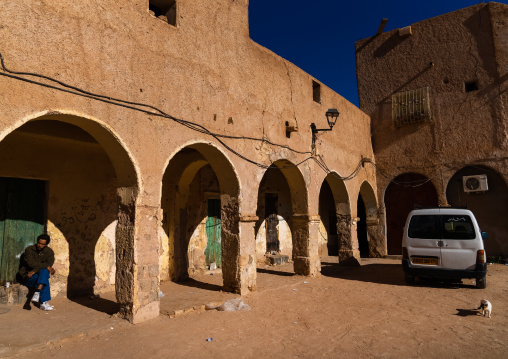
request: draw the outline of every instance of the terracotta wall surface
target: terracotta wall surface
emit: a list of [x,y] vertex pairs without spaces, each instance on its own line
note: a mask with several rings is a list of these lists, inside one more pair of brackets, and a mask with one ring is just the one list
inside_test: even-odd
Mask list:
[[57,274],[52,282],[52,295],[61,294],[72,296],[87,294],[100,293],[105,290],[111,290],[114,283],[115,253],[115,236],[114,231],[117,216],[116,193],[116,176],[110,162],[102,148],[96,143],[59,139],[23,131],[25,126],[13,133],[0,142],[0,177],[36,178],[46,180],[48,184],[47,219],[48,232],[52,239],[50,245],[55,252],[56,258],[55,267]]
[[[267,139],[303,152],[310,151],[310,123],[314,122],[321,128],[326,126],[325,111],[331,107],[339,108],[341,115],[333,132],[321,134],[317,144],[318,150],[330,168],[342,175],[350,174],[360,159],[360,154],[370,155],[369,118],[350,103],[322,84],[321,104],[312,101],[312,77],[270,51],[251,41],[248,36],[247,1],[224,0],[205,4],[199,1],[181,0],[179,4],[178,26],[174,27],[148,14],[145,2],[133,2],[119,8],[115,1],[103,1],[100,8],[90,4],[66,4],[56,1],[5,3],[1,14],[3,26],[0,33],[3,43],[1,52],[7,67],[13,70],[40,73],[96,93],[155,106],[177,118],[206,125],[213,132]],[[4,136],[25,121],[51,110],[99,120],[119,138],[135,163],[139,174],[150,173],[141,183],[144,203],[157,206],[160,200],[160,178],[167,162],[182,146],[197,141],[218,141],[177,124],[169,119],[152,116],[124,108],[3,77],[9,90],[3,97],[4,109],[1,120]],[[227,140],[228,144],[248,158],[268,164],[280,158],[286,158],[297,163],[307,157],[270,144],[243,140]],[[225,150],[238,173],[253,173],[258,184],[264,172]],[[323,178],[324,173],[310,161],[300,166],[309,185],[311,172]],[[254,213],[257,191],[245,191],[250,204],[244,206],[246,211]],[[285,121],[298,124],[299,131],[286,138]],[[317,208],[316,196],[310,196],[311,206]],[[348,182],[352,191],[358,191],[358,185]],[[310,189],[316,191],[319,187],[315,185]]]
[[[378,167],[378,198],[382,199],[391,180],[401,174],[414,173],[426,176],[437,190],[439,205],[450,204],[445,191],[451,178],[456,172],[469,165],[484,165],[507,180],[506,170],[508,149],[507,79],[508,5],[493,2],[486,4],[480,4],[410,25],[412,34],[405,34],[398,29],[356,42],[357,72],[360,106],[372,119],[373,146]],[[392,117],[392,95],[425,87],[430,87],[430,99],[431,121],[396,127]],[[466,83],[476,82],[477,90],[466,92]],[[508,246],[504,245],[503,251],[496,250],[494,254],[508,255]],[[493,228],[499,241],[506,235]],[[505,216],[494,212],[493,216]],[[485,172],[479,169],[476,174]]]
[[[158,314],[158,284],[160,279],[178,275],[171,272],[176,264],[175,233],[180,230],[176,222],[164,228],[165,215],[175,215],[164,193],[179,202],[180,188],[170,186],[191,183],[186,177],[197,166],[210,164],[219,182],[222,206],[224,251],[229,262],[223,267],[225,286],[238,291],[255,287],[255,268],[252,264],[255,248],[254,226],[258,201],[258,188],[267,166],[278,161],[289,166],[299,165],[285,177],[291,189],[293,215],[304,216],[292,220],[292,238],[296,232],[302,242],[300,260],[307,274],[318,268],[316,220],[320,187],[327,174],[311,157],[311,123],[326,129],[325,111],[336,107],[341,114],[333,131],[319,134],[316,144],[317,153],[335,175],[346,176],[354,171],[362,157],[374,159],[370,136],[370,117],[322,83],[320,103],[313,101],[313,77],[250,39],[248,25],[248,1],[220,0],[216,1],[178,0],[176,27],[148,13],[148,1],[63,2],[54,0],[0,1],[0,52],[9,70],[41,74],[104,97],[89,98],[75,89],[65,88],[53,82],[25,74],[17,75],[1,70],[0,83],[0,144],[27,121],[56,120],[77,126],[92,136],[108,161],[108,179],[99,184],[78,171],[65,183],[68,187],[58,203],[51,204],[54,228],[69,242],[71,235],[62,230],[61,212],[81,205],[85,198],[93,202],[91,208],[104,210],[93,238],[102,252],[91,257],[86,270],[90,281],[101,288],[114,281],[122,315],[136,323]],[[376,173],[368,163],[354,179],[344,182],[350,198],[356,199],[364,180],[376,187]],[[55,183],[66,180],[56,167],[46,168],[46,174],[28,173],[28,178],[50,178],[50,198],[56,196]],[[91,279],[93,260],[110,264],[110,254],[116,253],[116,276],[114,280],[103,270],[96,269],[97,279]],[[175,118],[203,126],[214,133],[236,137],[219,139],[176,122]],[[95,163],[92,158],[82,160],[97,173],[107,161]],[[63,150],[76,167],[80,158],[69,146]],[[185,154],[189,147],[200,153],[202,160],[188,160]],[[61,158],[49,154],[40,161],[60,164]],[[156,109],[132,103],[151,105],[172,116],[161,117]],[[299,130],[287,135],[286,124]],[[17,137],[16,146],[23,146],[27,140]],[[62,246],[60,256],[65,259],[66,247]],[[357,210],[353,204],[350,215],[355,216]],[[260,163],[260,168],[244,158]],[[51,138],[63,138],[58,133]],[[171,184],[165,193],[165,183]],[[43,85],[58,86],[60,90]]]

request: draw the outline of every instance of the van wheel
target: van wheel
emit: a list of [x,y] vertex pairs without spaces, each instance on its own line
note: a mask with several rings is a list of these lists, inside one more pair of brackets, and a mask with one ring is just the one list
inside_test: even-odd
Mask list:
[[482,278],[477,278],[476,281],[476,288],[479,289],[485,289],[486,287],[486,276]]
[[406,284],[413,284],[415,281],[415,277],[407,273],[404,273],[404,279]]

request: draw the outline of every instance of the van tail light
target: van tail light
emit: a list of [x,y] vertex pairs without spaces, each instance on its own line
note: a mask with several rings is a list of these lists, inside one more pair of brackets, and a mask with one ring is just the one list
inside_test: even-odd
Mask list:
[[477,252],[477,256],[476,263],[478,264],[485,263],[485,251],[483,250],[478,250]]
[[408,252],[406,247],[402,247],[402,255],[403,259],[409,259],[409,257]]

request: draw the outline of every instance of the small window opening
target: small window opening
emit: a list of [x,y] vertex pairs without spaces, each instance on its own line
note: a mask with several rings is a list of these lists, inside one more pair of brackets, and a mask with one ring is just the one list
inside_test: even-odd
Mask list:
[[317,82],[313,80],[312,82],[313,90],[313,101],[319,103],[321,103],[321,97],[320,84]]
[[176,26],[176,0],[149,0],[149,12],[154,16],[166,22],[171,25]]
[[468,81],[470,82],[465,82],[465,92],[470,92],[479,90],[478,89],[478,82],[476,81]]

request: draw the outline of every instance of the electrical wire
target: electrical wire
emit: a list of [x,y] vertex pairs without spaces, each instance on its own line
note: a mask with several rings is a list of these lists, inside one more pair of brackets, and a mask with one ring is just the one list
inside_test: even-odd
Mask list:
[[[144,113],[152,116],[166,118],[182,125],[194,131],[211,136],[215,139],[229,151],[240,158],[252,164],[264,169],[277,168],[284,170],[297,167],[310,160],[314,160],[315,162],[325,173],[330,174],[339,179],[345,181],[351,180],[356,177],[365,163],[370,163],[384,176],[388,178],[371,160],[367,161],[362,158],[353,172],[347,176],[343,177],[330,170],[320,155],[315,155],[310,151],[299,151],[287,146],[274,143],[269,140],[243,136],[237,136],[225,135],[212,132],[202,125],[189,121],[176,118],[151,105],[128,101],[87,91],[47,76],[35,73],[14,71],[9,69],[5,66],[4,59],[0,52],[0,62],[3,69],[6,73],[0,73],[0,75],[48,88],[76,95]],[[286,149],[298,154],[309,154],[312,155],[295,164],[290,166],[264,165],[248,158],[238,152],[225,143],[222,139],[238,139],[256,141],[266,143],[278,147]],[[28,79],[20,76],[29,76],[47,80],[63,87],[60,87],[41,82]]]

